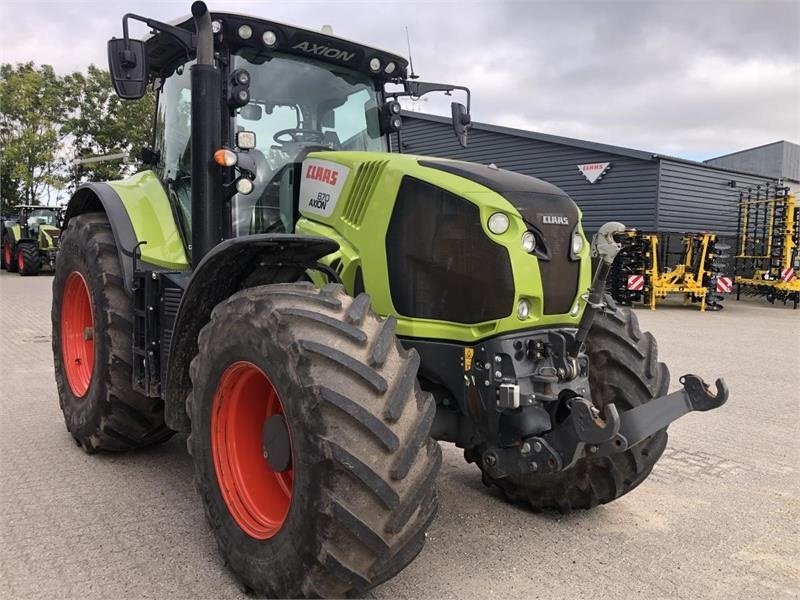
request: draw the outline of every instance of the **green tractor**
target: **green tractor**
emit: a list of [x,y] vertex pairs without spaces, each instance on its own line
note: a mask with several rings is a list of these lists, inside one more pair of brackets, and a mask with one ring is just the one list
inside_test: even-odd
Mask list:
[[[465,144],[470,120],[466,87],[418,82],[402,57],[321,33],[246,16],[209,11],[196,1],[191,17],[172,25],[128,13],[123,20],[124,37],[108,42],[109,65],[116,91],[124,99],[140,98],[152,82],[157,98],[153,147],[141,153],[147,169],[123,181],[84,184],[69,201],[53,287],[53,350],[59,398],[68,430],[85,452],[130,450],[162,442],[178,431],[186,435],[197,487],[223,559],[247,590],[274,597],[345,596],[360,594],[398,574],[420,551],[437,509],[435,480],[443,458],[437,441],[453,442],[505,498],[541,510],[571,511],[614,501],[643,482],[667,445],[667,425],[687,412],[719,407],[728,397],[721,379],[714,393],[694,374],[682,378],[683,387],[667,395],[669,376],[651,335],[640,331],[633,313],[615,307],[602,292],[623,225],[605,224],[589,247],[575,202],[552,184],[489,166],[388,152],[402,124],[398,98],[438,91],[466,93],[467,105],[452,103],[454,131]],[[144,22],[153,32],[144,42],[129,38],[130,20]]]
[[9,220],[3,221],[2,232],[2,267],[9,272],[17,272],[22,276],[36,275],[43,269],[52,271],[55,267],[61,231],[62,211],[61,207],[52,207],[37,205],[18,205],[19,215],[15,221]]

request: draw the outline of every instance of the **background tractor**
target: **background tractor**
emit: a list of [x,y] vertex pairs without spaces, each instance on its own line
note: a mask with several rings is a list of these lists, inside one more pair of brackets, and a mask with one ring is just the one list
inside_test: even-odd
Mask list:
[[19,213],[17,220],[3,221],[2,234],[2,265],[8,272],[16,272],[24,276],[38,274],[42,269],[54,270],[61,231],[62,208],[36,205],[18,205]]
[[[716,408],[728,398],[723,381],[712,394],[698,376],[686,375],[684,388],[665,396],[670,379],[651,335],[640,332],[634,316],[603,299],[602,288],[618,247],[612,236],[625,228],[616,222],[602,227],[592,245],[599,262],[594,274],[578,208],[564,192],[542,181],[492,167],[389,153],[389,138],[402,126],[398,97],[453,90],[465,91],[468,104],[452,103],[454,131],[465,144],[469,122],[469,91],[461,87],[412,80],[402,57],[317,32],[236,14],[211,13],[197,1],[190,17],[173,26],[129,13],[123,19],[123,36],[107,45],[114,89],[123,98],[140,98],[152,81],[157,98],[153,147],[142,152],[146,169],[124,181],[83,184],[69,202],[53,286],[53,351],[60,402],[68,430],[85,452],[130,450],[160,442],[177,432],[186,433],[198,490],[223,558],[246,589],[268,596],[345,596],[362,593],[395,575],[419,553],[437,509],[435,480],[442,458],[437,440],[453,442],[509,500],[563,512],[613,501],[645,480],[665,447],[669,423],[689,411]],[[129,38],[128,21],[142,21],[154,31],[144,42]]]

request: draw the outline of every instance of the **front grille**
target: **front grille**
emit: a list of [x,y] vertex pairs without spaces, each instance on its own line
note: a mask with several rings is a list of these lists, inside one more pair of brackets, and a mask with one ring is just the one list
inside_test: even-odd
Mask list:
[[510,260],[506,249],[490,240],[482,230],[478,206],[435,186],[407,176],[402,181],[387,233],[386,247],[391,296],[397,313],[404,316],[473,324],[506,317],[513,311],[514,285]]
[[[578,218],[578,211],[574,204],[557,197],[548,198],[544,196],[521,198],[521,194],[515,198],[517,209],[532,229],[538,230],[544,239],[549,255],[546,261],[539,257],[539,266],[543,291],[543,314],[549,315],[566,313],[570,311],[578,291],[578,283],[580,271],[580,260],[571,256],[572,237]],[[567,217],[567,224],[547,223],[542,216],[555,214]]]

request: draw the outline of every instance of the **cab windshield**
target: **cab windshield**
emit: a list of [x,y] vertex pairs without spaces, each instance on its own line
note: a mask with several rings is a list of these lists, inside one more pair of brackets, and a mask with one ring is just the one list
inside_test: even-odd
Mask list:
[[233,219],[234,235],[272,231],[287,231],[292,229],[293,164],[302,161],[308,152],[318,150],[387,151],[387,141],[380,131],[378,96],[374,83],[368,76],[342,67],[290,56],[250,54],[244,51],[234,57],[232,69],[246,69],[250,75],[250,103],[235,112],[234,131],[250,131],[256,133],[256,146],[251,152],[256,160],[257,172],[251,194],[234,196]]

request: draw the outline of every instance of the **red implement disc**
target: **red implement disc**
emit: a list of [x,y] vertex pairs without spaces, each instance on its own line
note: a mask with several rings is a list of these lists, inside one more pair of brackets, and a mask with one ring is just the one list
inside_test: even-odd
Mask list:
[[285,416],[282,402],[276,389],[264,371],[250,362],[241,361],[231,364],[223,373],[213,400],[211,430],[212,455],[219,488],[230,513],[240,528],[252,538],[262,540],[270,538],[278,532],[286,519],[292,499],[293,466],[282,472],[275,472],[265,458],[262,442],[262,430],[267,419],[274,415]]
[[68,383],[75,397],[83,397],[88,390],[92,377],[94,361],[94,325],[91,301],[85,278],[75,270],[68,277],[64,287],[61,311],[61,350]]

